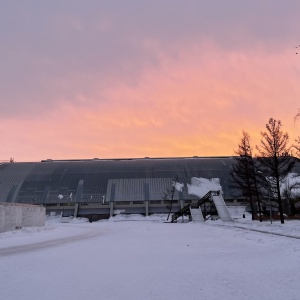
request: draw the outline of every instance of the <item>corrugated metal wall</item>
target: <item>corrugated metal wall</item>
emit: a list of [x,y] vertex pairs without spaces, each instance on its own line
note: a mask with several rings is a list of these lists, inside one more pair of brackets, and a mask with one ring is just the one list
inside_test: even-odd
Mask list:
[[[190,183],[192,177],[219,178],[223,189],[225,199],[230,199],[234,197],[233,192],[229,184],[231,166],[233,162],[233,157],[217,157],[209,158],[193,157],[195,158],[127,159],[102,160],[62,161],[54,161],[34,163],[8,163],[0,164],[0,201],[39,204],[70,203],[79,202],[84,203],[118,201],[129,201],[162,200],[163,194],[171,184],[171,179],[178,175],[178,182],[185,184]],[[189,199],[194,198],[187,193],[187,189],[185,187],[182,192],[175,194],[175,199]],[[300,164],[298,163],[295,171],[300,173]]]

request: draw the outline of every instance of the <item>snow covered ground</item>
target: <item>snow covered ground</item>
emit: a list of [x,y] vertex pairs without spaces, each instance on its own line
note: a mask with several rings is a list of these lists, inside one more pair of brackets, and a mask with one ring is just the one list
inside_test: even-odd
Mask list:
[[[0,234],[0,283],[1,299],[20,299],[24,300],[41,299],[50,300],[105,299],[165,299],[201,299],[208,300],[263,299],[300,300],[300,221],[287,221],[286,224],[251,221],[249,213],[243,220],[241,209],[232,207],[229,212],[238,220],[232,223],[225,223],[221,221],[208,221],[203,224],[195,223],[182,223],[172,224],[164,223],[167,215],[156,215],[145,217],[137,215],[125,216],[120,215],[110,219],[88,224],[85,219],[76,219],[69,223],[58,223],[57,217],[49,218],[44,228],[24,228],[20,230]],[[253,231],[253,229],[268,232],[273,232],[298,238],[282,236]]]

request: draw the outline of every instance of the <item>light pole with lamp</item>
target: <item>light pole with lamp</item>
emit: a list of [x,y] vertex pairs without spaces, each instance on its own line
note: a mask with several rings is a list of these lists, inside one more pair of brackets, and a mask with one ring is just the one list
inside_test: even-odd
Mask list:
[[264,176],[266,181],[267,181],[268,185],[268,196],[270,211],[270,221],[272,225],[272,211],[271,198],[270,193],[271,195],[271,188],[269,180],[267,178],[262,171],[259,170],[256,172]]

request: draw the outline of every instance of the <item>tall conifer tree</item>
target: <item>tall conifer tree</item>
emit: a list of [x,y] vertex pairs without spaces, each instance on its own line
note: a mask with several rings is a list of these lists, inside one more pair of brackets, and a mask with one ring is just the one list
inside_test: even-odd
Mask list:
[[256,180],[255,171],[255,167],[254,162],[252,156],[252,150],[250,142],[251,142],[249,134],[245,131],[243,131],[242,136],[238,149],[235,153],[237,155],[234,159],[234,163],[232,167],[230,185],[234,188],[240,191],[243,196],[247,198],[250,204],[252,213],[252,220],[254,220],[257,212],[256,205],[256,198],[259,206],[260,219],[261,221],[261,213],[260,204],[257,187]]
[[281,128],[282,126],[281,121],[270,118],[268,124],[266,124],[266,131],[261,132],[261,141],[259,146],[255,146],[259,154],[258,159],[265,175],[268,176],[268,180],[271,181],[273,190],[277,191],[276,192],[277,199],[280,215],[281,224],[285,222],[284,221],[282,203],[280,188],[280,184],[284,179],[292,170],[295,163],[295,159],[290,155],[291,151],[291,147],[288,146],[289,137],[288,134],[283,132]]

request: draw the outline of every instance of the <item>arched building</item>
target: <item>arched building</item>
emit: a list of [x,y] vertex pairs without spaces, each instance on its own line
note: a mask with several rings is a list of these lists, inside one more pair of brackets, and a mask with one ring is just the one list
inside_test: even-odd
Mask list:
[[233,157],[196,157],[174,158],[150,158],[146,157],[138,159],[105,159],[77,160],[47,160],[39,162],[9,163],[0,163],[0,202],[40,204],[46,206],[47,212],[52,212],[88,217],[93,220],[108,217],[118,210],[124,213],[141,213],[146,214],[168,212],[170,202],[163,199],[164,194],[171,185],[173,178],[178,177],[178,182],[182,184],[182,190],[176,190],[174,197],[173,210],[179,209],[186,203],[196,202],[199,198],[189,193],[188,187],[193,177],[202,178],[219,178],[224,198],[227,203],[244,200],[236,198],[237,193],[231,189],[229,183],[231,167],[233,163]]

